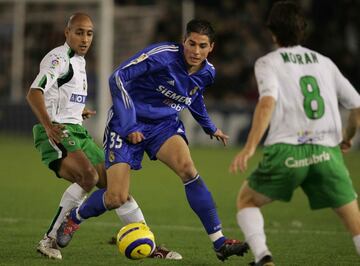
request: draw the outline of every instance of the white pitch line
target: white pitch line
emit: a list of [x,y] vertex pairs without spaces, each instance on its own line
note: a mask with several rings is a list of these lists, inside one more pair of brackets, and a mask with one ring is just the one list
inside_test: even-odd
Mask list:
[[19,219],[17,218],[4,217],[0,217],[0,222],[7,223],[15,223],[19,222]]
[[[266,233],[275,234],[300,234],[333,235],[344,235],[348,233],[344,231],[319,230],[315,230],[299,229],[297,226],[295,230],[291,228],[282,229],[277,221],[277,228],[275,229],[273,228],[265,229]],[[151,228],[162,230],[180,231],[193,232],[205,232],[202,227],[178,225],[174,224],[173,225],[157,224],[151,224]],[[45,219],[34,219],[22,218],[4,217],[0,217],[0,223],[7,224],[11,224],[27,222],[32,222],[35,220],[38,222],[42,222],[45,224],[49,223],[49,220]],[[120,228],[124,225],[119,221],[119,223],[110,222],[92,221],[88,221],[89,225],[93,226],[102,227],[116,227]],[[225,231],[234,232],[240,232],[240,229],[236,227],[227,227],[222,229]]]

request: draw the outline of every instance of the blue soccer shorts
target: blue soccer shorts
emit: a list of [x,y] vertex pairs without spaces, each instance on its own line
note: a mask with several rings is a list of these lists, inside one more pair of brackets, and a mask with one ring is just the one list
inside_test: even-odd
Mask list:
[[160,122],[139,122],[138,120],[139,131],[142,132],[145,138],[141,143],[136,144],[132,144],[125,139],[121,138],[119,134],[113,131],[111,127],[107,128],[106,135],[104,136],[105,166],[107,170],[112,165],[119,163],[126,163],[130,165],[131,169],[136,170],[141,169],[141,164],[145,150],[151,160],[157,160],[156,155],[162,145],[166,140],[175,135],[179,135],[183,137],[186,142],[188,143],[185,133],[185,129],[183,123],[177,118],[175,119],[163,120]]

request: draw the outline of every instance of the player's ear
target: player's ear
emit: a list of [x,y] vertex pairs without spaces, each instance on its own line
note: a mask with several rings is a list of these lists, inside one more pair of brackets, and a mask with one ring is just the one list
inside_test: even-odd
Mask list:
[[66,39],[68,37],[70,30],[70,28],[69,27],[65,27],[64,32]]
[[276,34],[272,34],[272,39],[273,43],[278,44],[277,39],[278,38],[274,35]]
[[209,53],[212,52],[213,49],[215,45],[215,42],[211,42],[213,43],[210,43],[210,48]]

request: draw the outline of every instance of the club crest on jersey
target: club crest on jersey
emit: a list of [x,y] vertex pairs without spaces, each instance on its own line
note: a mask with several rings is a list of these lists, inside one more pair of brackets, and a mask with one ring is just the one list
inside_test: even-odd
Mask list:
[[60,60],[63,58],[56,54],[51,54],[50,57],[52,58],[51,63],[50,69],[51,67],[51,69],[55,69],[60,63]]
[[75,145],[75,141],[73,140],[69,140],[68,143],[69,145],[74,146]]
[[109,154],[109,160],[110,162],[114,162],[115,158],[115,155],[113,151],[110,151]]
[[199,88],[200,87],[196,86],[190,91],[189,95],[191,96],[195,94]]
[[70,100],[72,102],[78,103],[85,104],[86,99],[86,95],[72,94]]
[[53,67],[54,66],[57,66],[59,64],[59,60],[57,59],[53,59],[51,63]]

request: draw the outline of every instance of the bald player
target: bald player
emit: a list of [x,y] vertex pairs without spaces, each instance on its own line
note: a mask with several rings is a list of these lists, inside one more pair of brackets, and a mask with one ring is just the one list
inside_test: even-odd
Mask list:
[[[57,177],[68,181],[72,184],[66,189],[61,199],[58,210],[42,240],[38,244],[37,251],[50,258],[63,259],[56,237],[56,232],[66,213],[74,207],[79,205],[85,198],[86,194],[92,190],[95,185],[99,187],[106,187],[106,174],[104,166],[104,157],[103,150],[99,148],[82,124],[83,119],[90,118],[96,112],[85,108],[88,87],[85,67],[86,63],[84,57],[92,44],[94,28],[91,18],[85,13],[75,13],[70,18],[64,31],[66,39],[64,44],[52,50],[41,60],[39,73],[32,84],[26,98],[33,111],[40,123],[33,126],[34,145],[39,152],[43,163],[53,170]],[[124,224],[135,222],[145,222],[142,212],[134,199],[130,195],[128,201],[115,211]],[[168,259],[181,258],[180,253],[158,248],[154,252],[161,252],[155,256]]]

